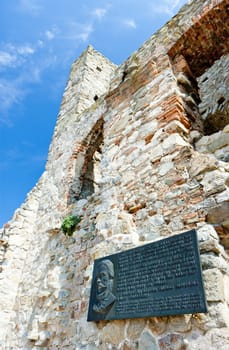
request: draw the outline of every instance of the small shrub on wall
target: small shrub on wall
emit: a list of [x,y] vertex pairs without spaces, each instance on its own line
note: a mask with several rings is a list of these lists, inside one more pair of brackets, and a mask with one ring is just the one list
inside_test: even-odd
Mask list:
[[81,221],[81,217],[76,215],[70,215],[66,217],[65,217],[62,223],[61,228],[61,229],[65,235],[70,236],[72,236],[75,228],[77,224]]

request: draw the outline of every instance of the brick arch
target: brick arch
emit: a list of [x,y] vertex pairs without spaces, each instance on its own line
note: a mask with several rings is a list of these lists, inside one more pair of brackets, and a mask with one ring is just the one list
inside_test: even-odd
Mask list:
[[179,39],[168,52],[169,57],[173,60],[178,56],[182,55],[191,69],[194,76],[197,77],[201,76],[205,70],[212,66],[213,63],[223,55],[229,53],[229,46],[228,42],[229,32],[229,6],[227,1],[222,1],[222,2],[208,11],[207,5],[203,10],[204,14],[202,13],[197,17],[192,17],[193,24]]
[[100,161],[99,156],[103,142],[103,118],[100,118],[86,137],[80,144],[80,146],[77,142],[76,149],[71,158],[71,168],[74,168],[74,171],[69,171],[74,174],[70,182],[68,197],[68,204],[74,203],[77,200],[84,198],[86,198],[94,193],[98,187],[97,180],[99,169],[98,165]]
[[[223,1],[211,9],[206,5],[198,17],[192,17],[193,24],[177,41],[168,52],[175,76],[177,77],[177,84],[182,97],[186,116],[191,124],[191,128],[200,131],[205,134],[210,134],[222,129],[226,125],[228,118],[228,110],[218,112],[214,115],[203,116],[199,105],[201,101],[198,82],[200,77],[213,66],[215,62],[225,55],[229,53],[229,46],[228,42],[229,32],[229,6],[226,1]],[[216,109],[216,106],[210,106],[210,109]],[[212,104],[214,99],[212,97]]]

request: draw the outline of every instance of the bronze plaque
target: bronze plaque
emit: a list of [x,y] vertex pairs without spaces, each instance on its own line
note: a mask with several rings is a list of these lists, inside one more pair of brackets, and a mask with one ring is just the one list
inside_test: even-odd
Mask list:
[[195,230],[191,230],[183,233],[132,249],[96,260],[95,259],[88,315],[88,321],[110,320],[156,316],[174,315],[207,312],[207,306],[205,296],[200,263],[197,235]]

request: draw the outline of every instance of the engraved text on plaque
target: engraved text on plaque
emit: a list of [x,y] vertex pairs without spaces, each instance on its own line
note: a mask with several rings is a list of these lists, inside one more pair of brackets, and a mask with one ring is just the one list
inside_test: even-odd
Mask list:
[[94,268],[88,317],[88,321],[131,318],[139,317],[173,315],[190,313],[203,312],[207,311],[206,303],[201,271],[196,231],[192,230],[187,232],[106,257],[95,261]]

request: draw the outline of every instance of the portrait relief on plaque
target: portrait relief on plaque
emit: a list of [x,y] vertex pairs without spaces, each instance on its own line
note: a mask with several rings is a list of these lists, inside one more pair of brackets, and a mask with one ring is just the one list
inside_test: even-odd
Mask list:
[[115,295],[113,294],[114,272],[114,266],[112,262],[108,259],[105,259],[98,263],[96,267],[96,271],[95,278],[93,284],[93,285],[95,292],[95,299],[92,307],[94,312],[101,314],[105,314],[106,313],[110,310],[114,303],[116,299]]

